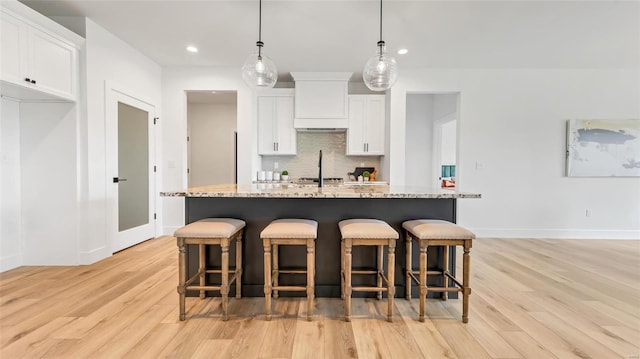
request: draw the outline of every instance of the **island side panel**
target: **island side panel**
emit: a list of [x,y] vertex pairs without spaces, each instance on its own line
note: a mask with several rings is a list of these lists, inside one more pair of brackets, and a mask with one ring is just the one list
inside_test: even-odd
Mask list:
[[[456,222],[456,199],[378,198],[266,198],[222,197],[186,197],[186,219],[187,223],[210,217],[229,217],[241,219],[247,222],[243,247],[243,296],[263,296],[263,249],[260,233],[272,220],[282,218],[303,218],[316,220],[318,224],[318,237],[316,243],[316,297],[340,297],[340,235],[338,224],[340,220],[354,218],[374,218],[386,221],[401,235],[396,248],[396,297],[404,297],[404,278],[405,259],[404,235],[402,228],[402,221],[423,218],[440,219]],[[306,263],[306,248],[299,246],[285,246],[280,249],[280,267],[293,266],[303,267]],[[353,259],[354,267],[373,267],[375,263],[375,247],[355,247]],[[440,268],[442,251],[432,247],[428,253],[429,269]],[[192,275],[197,272],[197,249],[193,246],[188,251],[188,274]],[[207,260],[209,265],[220,266],[220,247],[211,246],[208,252]],[[281,284],[299,284],[304,282],[304,276],[281,276]],[[354,284],[362,283],[375,284],[375,277],[354,277]],[[419,262],[418,250],[414,246],[413,257],[414,269]],[[455,269],[455,251],[451,250],[451,267]],[[283,296],[305,295],[303,293],[292,293],[282,292]],[[412,294],[417,297],[418,288],[414,284]],[[370,293],[354,293],[354,296],[370,296]],[[434,284],[441,282],[435,277],[429,280]],[[455,298],[457,293],[450,293],[451,298]],[[220,295],[217,293],[208,293],[208,295]],[[220,278],[210,278],[217,282]],[[232,252],[230,258],[235,258]]]

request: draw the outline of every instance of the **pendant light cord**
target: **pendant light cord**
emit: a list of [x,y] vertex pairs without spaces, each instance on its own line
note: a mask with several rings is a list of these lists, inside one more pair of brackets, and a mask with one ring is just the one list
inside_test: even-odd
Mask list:
[[383,41],[382,34],[382,0],[380,0],[380,41]]
[[261,40],[261,4],[262,0],[260,0],[259,3],[259,39],[256,45],[258,46],[258,59],[262,58],[261,57],[261,49],[263,45],[263,43]]
[[377,44],[379,48],[379,56],[382,57],[383,53],[383,48],[385,44],[384,40],[383,42],[382,31],[382,17],[383,13],[382,4],[382,0],[380,0],[380,40]]

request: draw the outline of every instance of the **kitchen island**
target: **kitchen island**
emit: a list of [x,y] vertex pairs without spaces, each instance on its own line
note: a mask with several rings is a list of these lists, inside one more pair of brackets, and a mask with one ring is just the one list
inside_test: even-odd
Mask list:
[[[391,186],[341,185],[320,187],[309,185],[259,183],[250,185],[220,185],[191,188],[184,191],[162,192],[160,196],[176,196],[185,197],[185,217],[187,223],[210,217],[231,217],[244,220],[246,224],[243,248],[243,276],[242,291],[244,296],[263,296],[263,249],[260,233],[272,220],[280,218],[301,218],[312,219],[318,222],[318,236],[316,242],[316,297],[340,297],[340,236],[338,221],[353,218],[375,218],[388,222],[400,235],[396,251],[396,297],[404,297],[404,262],[405,248],[401,222],[420,218],[439,219],[456,222],[456,200],[464,198],[480,198],[479,194],[458,192],[454,190]],[[303,267],[306,262],[306,249],[287,246],[280,249],[280,267]],[[357,247],[353,253],[353,267],[375,267],[375,248]],[[187,252],[189,276],[197,272],[197,248],[193,246]],[[429,267],[434,269],[441,267],[441,250],[434,248],[428,252]],[[208,265],[220,266],[220,249],[213,246],[208,251]],[[279,281],[284,285],[304,283],[304,276],[290,276],[285,276]],[[354,284],[365,283],[375,283],[375,277],[354,277]],[[455,250],[450,250],[450,271],[455,271]],[[418,251],[413,249],[414,263],[418,263]],[[414,284],[412,294],[417,296],[417,288]],[[430,277],[430,282],[437,283],[439,279]],[[296,293],[282,293],[282,295],[305,295]],[[354,293],[366,297],[370,293]],[[452,298],[458,293],[451,293]],[[232,251],[230,258],[234,258]]]

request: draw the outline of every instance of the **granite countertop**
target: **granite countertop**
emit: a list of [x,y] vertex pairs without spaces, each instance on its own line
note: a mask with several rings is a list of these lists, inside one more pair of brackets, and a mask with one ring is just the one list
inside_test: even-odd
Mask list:
[[181,191],[171,191],[161,192],[160,196],[173,197],[246,197],[257,198],[421,198],[446,199],[469,198],[481,198],[481,194],[460,192],[454,189],[434,189],[426,187],[393,186],[383,185],[337,185],[320,188],[315,185],[306,185],[257,183],[259,184],[242,185],[228,184],[196,187]]

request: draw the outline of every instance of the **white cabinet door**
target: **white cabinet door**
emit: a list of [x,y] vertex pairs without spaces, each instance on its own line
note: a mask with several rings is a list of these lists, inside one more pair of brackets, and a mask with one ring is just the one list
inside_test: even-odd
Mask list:
[[349,98],[349,126],[347,132],[347,155],[357,155],[362,156],[373,155],[377,156],[384,155],[385,143],[385,100],[384,96],[378,95],[351,95]]
[[76,49],[64,42],[61,41],[45,32],[31,27],[28,32],[29,74],[30,78],[35,81],[34,85],[40,90],[65,98],[74,99],[75,93]]
[[275,153],[276,145],[276,130],[275,97],[261,96],[257,98],[258,132],[258,146],[260,155],[269,155]]
[[293,126],[294,116],[294,100],[293,96],[258,96],[257,100],[258,112],[258,147],[260,155],[296,155],[296,132]]
[[365,134],[367,155],[384,155],[385,149],[385,96],[373,95],[371,96],[367,96],[366,107],[366,121]]
[[1,65],[0,80],[17,86],[3,87],[3,93],[12,97],[30,99],[39,99],[60,98],[73,101],[76,99],[77,63],[77,50],[72,44],[65,41],[56,35],[31,25],[3,10],[1,20],[2,39],[1,48]]
[[26,54],[26,47],[21,39],[23,32],[22,22],[2,11],[0,20],[1,30],[0,54],[1,68],[1,74],[2,80],[13,83],[20,84],[24,81],[22,74],[25,70],[22,66],[25,66],[21,60],[25,58]]
[[347,155],[365,155],[366,150],[365,146],[365,108],[366,102],[364,96],[349,96],[349,114],[347,134]]
[[296,150],[297,134],[294,125],[294,96],[277,96],[276,101],[277,134],[276,139],[276,152],[280,155],[294,155],[298,152]]

